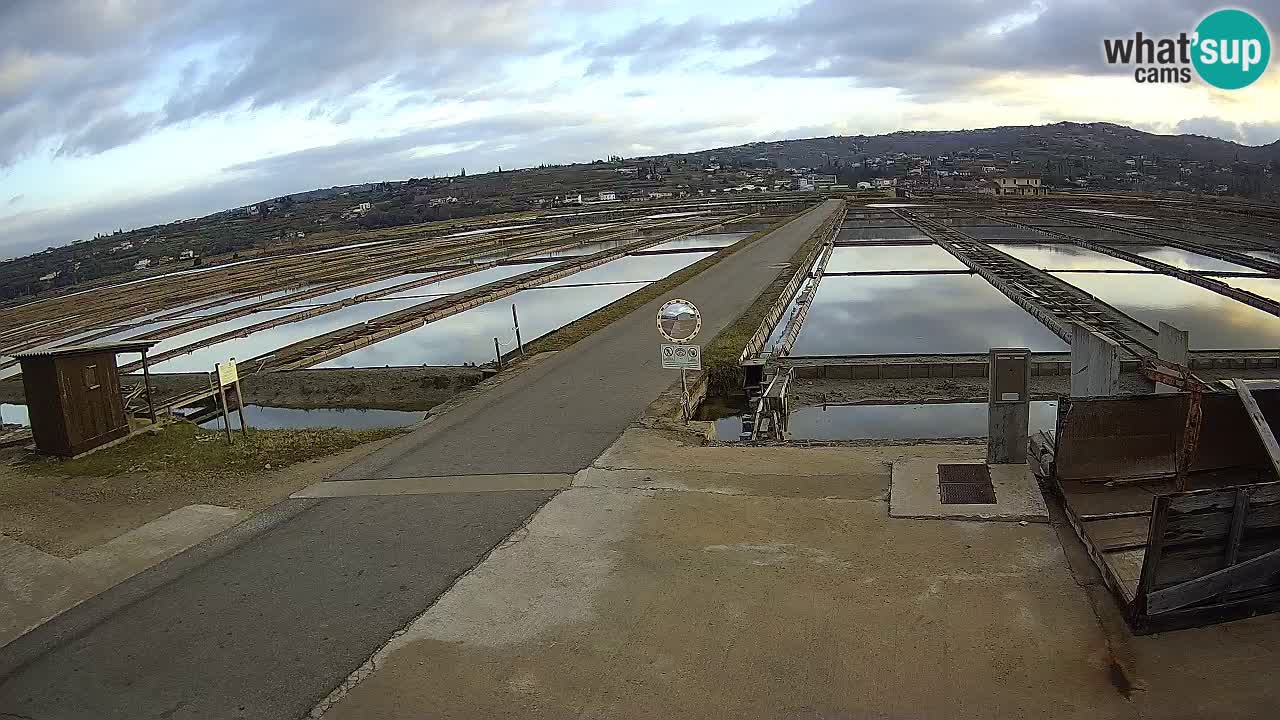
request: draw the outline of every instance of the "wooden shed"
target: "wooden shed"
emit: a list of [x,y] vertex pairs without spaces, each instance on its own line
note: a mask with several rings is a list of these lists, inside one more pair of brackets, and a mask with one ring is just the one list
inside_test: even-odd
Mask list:
[[[145,362],[146,353],[156,341],[137,341],[97,345],[68,346],[15,354],[20,362],[32,433],[38,452],[65,457],[73,457],[127,436],[130,432],[116,359],[117,353],[142,353]],[[149,398],[149,379],[144,375]]]

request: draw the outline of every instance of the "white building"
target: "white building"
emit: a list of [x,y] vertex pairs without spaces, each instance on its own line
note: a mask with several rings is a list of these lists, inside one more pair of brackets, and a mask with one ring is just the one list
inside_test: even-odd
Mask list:
[[1002,176],[994,178],[995,188],[995,194],[1002,195],[1037,195],[1047,193],[1046,189],[1042,187],[1042,181],[1040,177],[1024,176]]
[[144,259],[137,261],[134,265],[134,270],[140,270],[148,268],[152,263],[150,259]]
[[194,250],[187,249],[189,250],[184,250],[180,253],[179,258],[181,260],[189,260],[194,259],[195,255]]
[[618,200],[617,191],[600,191],[598,195],[598,202],[612,202]]
[[835,175],[825,174],[816,174],[811,177],[811,182],[817,190],[829,189],[837,183],[837,179]]
[[871,182],[861,181],[856,183],[856,190],[870,190],[872,187]]

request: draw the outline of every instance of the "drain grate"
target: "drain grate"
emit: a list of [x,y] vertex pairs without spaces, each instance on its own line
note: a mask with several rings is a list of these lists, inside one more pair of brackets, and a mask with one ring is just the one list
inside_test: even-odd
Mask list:
[[985,464],[939,464],[938,469],[940,498],[942,504],[995,504],[996,498],[990,476],[990,468]]

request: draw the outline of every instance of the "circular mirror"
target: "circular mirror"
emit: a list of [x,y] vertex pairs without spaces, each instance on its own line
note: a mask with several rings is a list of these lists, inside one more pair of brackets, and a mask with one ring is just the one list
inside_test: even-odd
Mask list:
[[679,343],[687,342],[697,335],[700,330],[701,322],[700,312],[691,302],[681,299],[674,299],[665,303],[658,312],[657,321],[659,332],[669,341]]

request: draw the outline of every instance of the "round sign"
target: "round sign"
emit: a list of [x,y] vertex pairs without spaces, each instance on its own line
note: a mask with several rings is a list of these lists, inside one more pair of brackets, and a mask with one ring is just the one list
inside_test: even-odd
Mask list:
[[658,329],[662,336],[673,343],[685,343],[693,339],[701,329],[701,318],[699,310],[689,301],[682,299],[673,299],[663,304],[657,315],[657,323]]

